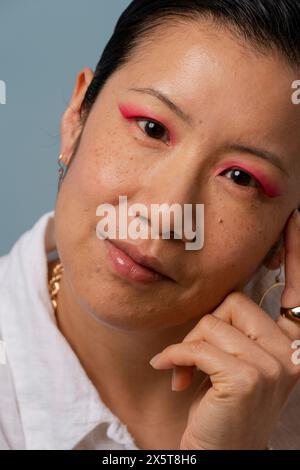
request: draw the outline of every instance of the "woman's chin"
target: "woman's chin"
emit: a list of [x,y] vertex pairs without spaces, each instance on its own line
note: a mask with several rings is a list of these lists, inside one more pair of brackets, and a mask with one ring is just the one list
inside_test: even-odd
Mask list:
[[98,322],[113,328],[133,330],[138,329],[147,331],[163,327],[163,328],[175,326],[175,323],[182,322],[183,313],[174,316],[174,310],[170,308],[171,302],[164,310],[161,305],[156,304],[145,301],[141,301],[137,302],[138,297],[125,295],[120,289],[112,289],[112,284],[107,284],[103,283],[102,288],[93,295],[92,292],[88,299],[85,293],[77,291],[78,301],[82,310],[88,313]]

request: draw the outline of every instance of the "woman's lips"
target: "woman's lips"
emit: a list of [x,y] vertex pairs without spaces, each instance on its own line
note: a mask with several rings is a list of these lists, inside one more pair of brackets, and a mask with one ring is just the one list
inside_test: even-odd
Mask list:
[[158,272],[150,268],[144,266],[140,264],[135,261],[128,255],[122,250],[112,243],[110,240],[106,239],[103,243],[106,245],[108,256],[112,266],[117,273],[123,277],[127,279],[139,282],[146,283],[162,280],[169,280],[171,279]]

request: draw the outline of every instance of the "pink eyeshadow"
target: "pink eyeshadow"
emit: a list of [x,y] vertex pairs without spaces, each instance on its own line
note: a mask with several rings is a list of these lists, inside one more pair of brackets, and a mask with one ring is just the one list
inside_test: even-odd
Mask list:
[[282,192],[278,185],[270,180],[266,175],[259,170],[255,168],[253,168],[249,165],[236,161],[225,162],[221,167],[218,167],[216,174],[221,173],[227,169],[229,170],[232,167],[236,167],[247,172],[252,176],[256,178],[261,185],[266,195],[271,198],[281,196]]

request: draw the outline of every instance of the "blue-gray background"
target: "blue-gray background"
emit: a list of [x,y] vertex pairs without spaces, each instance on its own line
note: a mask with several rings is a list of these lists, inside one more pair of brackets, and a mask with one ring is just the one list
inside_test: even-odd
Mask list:
[[60,120],[70,98],[78,71],[85,66],[94,69],[120,15],[129,4],[129,0],[27,0],[0,0],[0,79],[6,83],[6,105],[0,105],[0,204],[1,215],[0,256],[7,253],[19,236],[33,225],[42,214],[54,208],[57,186],[57,159],[60,149]]

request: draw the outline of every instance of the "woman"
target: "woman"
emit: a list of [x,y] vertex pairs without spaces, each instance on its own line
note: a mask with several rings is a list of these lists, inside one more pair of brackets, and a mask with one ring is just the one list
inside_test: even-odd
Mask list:
[[[300,2],[249,0],[134,0],[122,15],[94,73],[89,67],[80,71],[61,126],[60,182],[55,211],[45,214],[30,231],[26,232],[0,262],[1,292],[1,336],[5,349],[5,363],[1,367],[1,448],[14,449],[233,449],[299,448],[299,386],[300,368],[297,351],[300,328],[297,308],[300,304],[300,217],[296,210],[300,206],[299,107],[292,103],[292,85],[299,77],[300,42],[299,38]],[[173,236],[168,239],[101,239],[96,234],[98,205],[111,204],[120,213],[119,195],[126,195],[130,204],[141,203],[149,209],[153,204],[205,204],[205,242],[201,250],[186,251],[184,240]],[[281,266],[281,299],[276,288],[269,291]],[[145,219],[149,229],[153,223],[151,216]],[[162,351],[155,363],[148,361]]]

